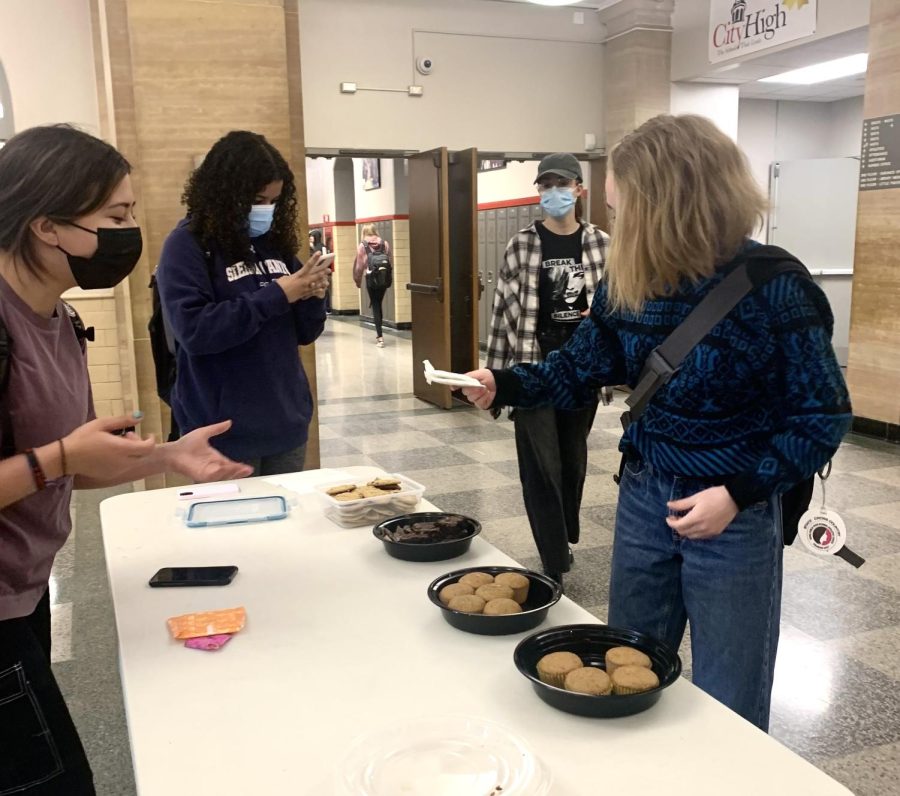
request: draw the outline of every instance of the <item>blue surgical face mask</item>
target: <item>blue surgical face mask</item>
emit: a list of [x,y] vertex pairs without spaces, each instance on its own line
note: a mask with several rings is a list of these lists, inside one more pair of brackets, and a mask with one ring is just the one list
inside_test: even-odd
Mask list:
[[550,216],[557,219],[565,217],[573,208],[576,202],[574,194],[574,189],[554,187],[542,192],[540,198],[540,203],[543,210]]
[[275,208],[275,204],[267,204],[265,205],[253,205],[248,216],[248,229],[250,238],[255,238],[264,235],[270,230],[273,220]]

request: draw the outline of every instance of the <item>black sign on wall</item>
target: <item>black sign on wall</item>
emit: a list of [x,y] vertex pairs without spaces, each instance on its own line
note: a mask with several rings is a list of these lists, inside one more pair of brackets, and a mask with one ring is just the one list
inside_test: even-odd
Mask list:
[[900,188],[900,115],[894,115],[865,119],[863,123],[860,176],[859,187],[860,191]]

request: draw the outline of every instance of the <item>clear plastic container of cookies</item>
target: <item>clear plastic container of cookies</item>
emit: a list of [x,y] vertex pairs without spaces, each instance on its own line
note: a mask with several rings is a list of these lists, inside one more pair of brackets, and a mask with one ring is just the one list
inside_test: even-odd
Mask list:
[[389,518],[415,511],[425,492],[424,486],[401,474],[386,474],[363,481],[352,478],[320,484],[314,488],[323,503],[325,516],[343,528],[371,525]]

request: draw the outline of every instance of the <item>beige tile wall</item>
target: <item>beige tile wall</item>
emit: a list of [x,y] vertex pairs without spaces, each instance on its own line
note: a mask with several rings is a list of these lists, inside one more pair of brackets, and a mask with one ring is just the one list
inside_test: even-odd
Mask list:
[[81,317],[86,327],[95,327],[95,340],[87,344],[89,370],[96,413],[99,417],[123,414],[126,410],[124,398],[126,391],[123,385],[121,355],[115,297],[107,296],[95,298],[88,295],[76,297],[67,297],[67,301],[74,307]]
[[[900,190],[870,190],[859,193],[849,351],[848,379],[855,416],[900,425],[900,224]],[[875,118],[895,113],[900,109],[900,7],[896,0],[872,0],[869,33],[869,69],[866,77],[864,118]]]
[[355,225],[333,226],[333,243],[335,254],[335,269],[332,285],[332,305],[334,309],[344,311],[359,311],[360,306],[359,292],[352,278],[353,268],[358,248]]
[[410,281],[409,220],[393,220],[393,263],[394,269],[393,288],[395,304],[395,316],[394,320],[398,323],[411,323],[411,301],[410,294],[405,285]]

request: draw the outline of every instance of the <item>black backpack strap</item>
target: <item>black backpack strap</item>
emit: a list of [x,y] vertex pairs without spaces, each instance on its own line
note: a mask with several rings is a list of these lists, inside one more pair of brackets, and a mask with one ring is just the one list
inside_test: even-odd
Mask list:
[[630,408],[620,416],[624,430],[639,419],[658,390],[668,383],[677,372],[686,357],[707,335],[754,287],[750,279],[745,262],[741,263],[695,307],[684,321],[657,347],[652,350],[645,363],[636,386],[624,403]]
[[[5,325],[0,317],[0,436],[0,458],[7,458],[16,454],[16,448],[12,423],[6,400],[9,381],[13,342]],[[77,311],[68,302],[62,301],[64,309],[72,324],[82,352],[86,352],[86,341],[93,341],[95,337],[95,327],[86,327]]]
[[95,338],[95,328],[85,326],[80,316],[73,306],[66,301],[62,301],[63,306],[74,327],[75,333],[83,352],[86,350],[86,341],[94,342]]
[[642,370],[638,383],[625,402],[629,409],[620,416],[624,430],[642,415],[657,391],[670,381],[690,352],[752,291],[783,273],[794,272],[810,277],[808,270],[794,257],[780,247],[760,245],[749,251],[717,286],[695,307],[684,321],[656,348],[652,350]]

